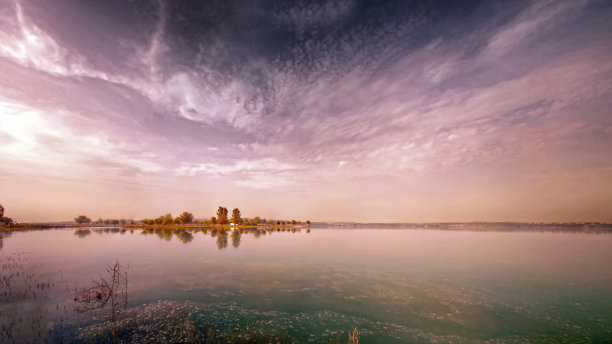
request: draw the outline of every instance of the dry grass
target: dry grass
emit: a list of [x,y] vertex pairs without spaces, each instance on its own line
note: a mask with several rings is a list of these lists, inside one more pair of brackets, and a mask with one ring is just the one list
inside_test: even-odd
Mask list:
[[[110,282],[101,276],[99,280],[93,280],[93,286],[76,291],[75,292],[74,301],[81,304],[80,310],[84,311],[103,308],[110,302],[114,304],[114,307],[117,303],[117,297],[122,296],[125,298],[125,302],[127,302],[127,271],[123,271],[119,262],[117,261],[114,266],[110,266],[107,268],[107,272],[110,278]],[[124,285],[124,290],[119,286]]]
[[352,332],[353,333],[349,333],[349,344],[359,344],[358,340],[359,334],[359,333],[357,329],[358,328],[354,328]]

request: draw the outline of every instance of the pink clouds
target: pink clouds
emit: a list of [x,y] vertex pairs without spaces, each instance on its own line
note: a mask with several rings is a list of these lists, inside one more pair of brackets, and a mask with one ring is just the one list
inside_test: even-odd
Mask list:
[[[93,217],[96,209],[122,212],[114,217],[146,217],[151,210],[213,209],[219,202],[241,203],[248,213],[273,216],[264,212],[329,220],[396,221],[509,220],[612,220],[608,212],[612,190],[608,171],[612,163],[609,114],[612,66],[606,10],[595,13],[591,2],[534,3],[467,24],[452,24],[457,32],[451,35],[423,13],[399,20],[383,10],[365,24],[353,18],[359,2],[334,2],[329,9],[309,6],[290,8],[250,20],[265,23],[251,29],[261,40],[242,41],[248,32],[222,32],[228,24],[213,28],[209,36],[194,38],[179,29],[189,14],[164,1],[114,17],[117,25],[107,25],[108,37],[101,22],[82,27],[83,35],[68,36],[66,27],[91,16],[86,7],[76,7],[57,0],[57,8],[70,8],[71,22],[54,21],[49,8],[28,2],[4,4],[2,11],[8,19],[0,29],[0,154],[0,189],[4,203],[16,202],[25,220],[70,218],[85,202]],[[37,198],[37,207],[59,192],[68,198],[64,208],[36,216],[25,198]],[[284,42],[275,30],[284,29],[296,36]],[[34,178],[38,187],[19,193]],[[125,30],[124,40],[117,44],[118,30]],[[139,203],[123,209],[115,203]],[[102,35],[93,45],[89,36]],[[322,10],[327,16],[314,18]]]

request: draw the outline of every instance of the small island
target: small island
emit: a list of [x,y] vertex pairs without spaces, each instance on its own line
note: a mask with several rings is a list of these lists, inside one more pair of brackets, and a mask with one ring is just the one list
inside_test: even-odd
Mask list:
[[79,215],[72,221],[51,224],[31,223],[25,223],[15,222],[12,218],[4,216],[4,207],[0,204],[0,230],[6,230],[43,229],[51,228],[74,227],[93,227],[116,226],[133,229],[137,228],[148,229],[179,229],[209,227],[214,227],[218,229],[226,229],[268,227],[288,228],[295,227],[310,227],[312,221],[308,220],[304,221],[294,219],[290,220],[268,219],[257,216],[251,218],[243,217],[239,208],[234,208],[230,218],[228,208],[221,206],[218,207],[216,215],[209,218],[196,219],[191,212],[185,211],[175,218],[169,213],[151,219],[147,218],[139,220],[129,219],[106,219],[100,218],[93,220],[89,217],[85,215]]

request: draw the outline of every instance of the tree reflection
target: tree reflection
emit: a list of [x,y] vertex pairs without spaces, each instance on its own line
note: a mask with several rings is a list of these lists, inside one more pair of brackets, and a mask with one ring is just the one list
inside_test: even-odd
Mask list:
[[226,248],[228,244],[228,235],[226,231],[222,230],[217,232],[217,246],[219,250]]
[[238,248],[239,247],[242,233],[242,230],[236,229],[234,229],[231,235],[232,240],[232,244],[234,248]]
[[[202,227],[200,228],[179,229],[167,228],[148,228],[142,229],[141,234],[146,236],[153,235],[165,241],[171,241],[175,235],[181,243],[186,244],[191,243],[195,238],[194,234],[201,231],[205,236],[209,236],[216,239],[218,249],[224,249],[228,247],[229,236],[230,237],[233,248],[237,248],[241,245],[243,235],[251,235],[255,238],[265,237],[266,235],[270,235],[275,232],[294,233],[299,233],[301,229],[283,229],[271,227],[243,228],[235,228],[231,232],[223,228],[213,227]],[[97,233],[119,233],[124,234],[125,232],[121,230],[112,228],[107,229],[94,229],[93,231]],[[88,235],[92,231],[84,229],[75,230],[75,235],[82,237]]]
[[3,248],[4,244],[3,240],[4,240],[5,236],[6,238],[10,237],[12,232],[4,232],[0,231],[0,251]]
[[[260,237],[262,233],[263,232],[259,230],[255,230],[254,229],[253,234],[256,239]],[[265,235],[265,231],[263,231],[264,236]]]
[[76,231],[75,229],[74,235],[80,238],[83,238],[91,234],[92,233],[91,230],[87,229],[77,229]]
[[166,229],[160,231],[156,231],[157,236],[161,239],[168,241],[171,241],[173,234],[174,233],[170,230],[164,230]]
[[193,236],[190,232],[186,231],[182,230],[184,231],[178,231],[176,234],[176,235],[180,241],[184,244],[188,244],[189,243],[193,240]]

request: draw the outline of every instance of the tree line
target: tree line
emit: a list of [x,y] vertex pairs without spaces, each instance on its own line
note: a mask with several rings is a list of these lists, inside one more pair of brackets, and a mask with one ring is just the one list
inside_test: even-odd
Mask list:
[[[169,213],[160,216],[154,219],[143,219],[139,222],[146,225],[161,225],[184,224],[209,224],[227,225],[231,223],[238,225],[275,225],[279,226],[290,225],[301,225],[302,221],[290,220],[277,220],[262,218],[258,216],[251,218],[243,218],[241,212],[238,208],[233,208],[231,218],[227,208],[219,206],[215,215],[209,219],[204,219],[200,221],[195,220],[192,213],[185,211],[182,214],[175,218]],[[105,219],[99,218],[93,222],[87,215],[80,215],[74,218],[74,222],[78,224],[93,224],[118,225],[137,224],[133,219]],[[0,204],[0,224],[9,225],[13,223],[12,219],[4,216],[5,211],[4,207]],[[304,224],[311,225],[308,219]]]
[[88,217],[84,215],[81,215],[75,218],[74,217],[74,221],[79,224],[96,224],[101,225],[99,224],[112,225],[118,225],[135,224],[135,221],[131,219],[106,219],[98,218],[97,220],[93,221]]
[[[232,224],[239,225],[276,225],[280,226],[287,225],[301,225],[302,221],[290,220],[275,220],[263,218],[256,216],[252,218],[243,218],[241,212],[238,208],[234,208],[230,217],[229,210],[225,207],[219,206],[216,212],[216,216],[198,221],[194,219],[194,217],[192,213],[185,211],[179,217],[174,218],[171,213],[165,214],[153,219],[143,219],[139,222],[146,225],[161,225],[184,224],[226,225]],[[305,224],[310,225],[310,221],[308,219]]]
[[147,225],[160,225],[183,224],[189,224],[194,223],[194,218],[192,213],[186,211],[174,219],[170,212],[157,218],[153,219],[144,219],[140,222]]

